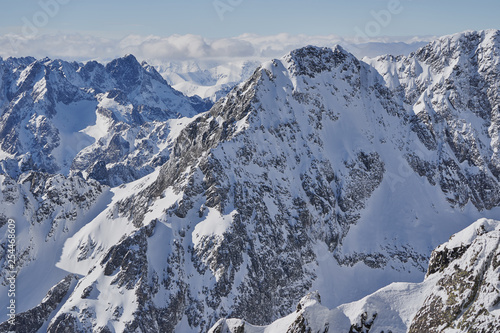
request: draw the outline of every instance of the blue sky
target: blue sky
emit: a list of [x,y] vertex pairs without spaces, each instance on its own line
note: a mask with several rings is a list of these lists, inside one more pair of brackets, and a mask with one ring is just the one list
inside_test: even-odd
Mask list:
[[[267,0],[180,0],[176,1],[160,0],[138,1],[124,0],[118,1],[100,0],[1,0],[2,8],[0,15],[0,34],[13,33],[21,34],[21,28],[30,23],[37,23],[37,34],[57,34],[78,33],[96,36],[119,38],[132,34],[166,36],[174,34],[193,34],[211,38],[232,37],[247,33],[266,35],[281,33],[317,35],[327,35],[332,34],[347,37],[370,28],[379,35],[397,36],[424,35],[444,35],[470,29],[500,28],[500,0],[478,0],[474,1],[444,0],[313,0],[307,1],[291,0],[285,1]],[[377,21],[373,14],[389,10],[389,6],[399,3],[397,13],[392,13],[390,18],[383,16],[378,30],[372,23]],[[56,2],[60,5],[53,16],[48,10],[42,8],[45,3],[51,9],[50,2]],[[44,11],[51,14],[48,20],[40,12]]]

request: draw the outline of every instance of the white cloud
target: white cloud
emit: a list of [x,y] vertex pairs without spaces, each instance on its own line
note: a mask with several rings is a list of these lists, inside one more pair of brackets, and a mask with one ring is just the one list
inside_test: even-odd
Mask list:
[[32,56],[38,58],[48,57],[51,58],[60,58],[70,60],[111,59],[117,55],[117,45],[116,41],[108,39],[89,36],[75,35],[46,35],[27,38],[16,35],[4,35],[0,37],[0,56],[5,58],[10,56],[17,57]]
[[[17,35],[6,35],[0,36],[0,56],[5,58],[11,56],[18,57],[25,56],[44,57],[83,61],[92,59],[106,61],[128,54],[134,54],[139,60],[170,61],[189,59],[235,59],[239,58],[256,59],[267,59],[281,56],[296,48],[308,45],[326,46],[331,47],[336,44],[350,45],[353,41],[334,35],[324,36],[316,36],[281,34],[269,36],[246,34],[233,38],[207,39],[197,35],[173,35],[165,37],[131,35],[121,39],[112,39],[76,34],[69,35],[41,35],[28,38]],[[396,38],[380,37],[372,41],[382,43],[405,42],[411,43],[422,40],[414,37],[404,38]],[[356,47],[352,50],[362,50],[362,47]]]

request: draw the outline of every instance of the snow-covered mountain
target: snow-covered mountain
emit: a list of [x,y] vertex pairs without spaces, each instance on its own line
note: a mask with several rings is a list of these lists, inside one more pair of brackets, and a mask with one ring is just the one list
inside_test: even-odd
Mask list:
[[[260,56],[250,56],[245,58],[170,60],[162,60],[154,59],[148,60],[166,80],[172,87],[188,96],[196,96],[216,102],[220,98],[225,96],[236,85],[247,80],[261,63],[266,61],[272,56],[259,54]],[[403,42],[353,43],[343,41],[340,45],[360,59],[367,57],[371,58],[385,54],[402,55],[407,55],[426,45],[425,41],[408,43]],[[273,53],[279,56],[287,52],[275,51],[268,47],[268,52],[262,53]],[[331,41],[325,44],[336,45],[338,41]],[[290,51],[299,47],[298,46],[289,48]]]
[[362,333],[375,332],[411,333],[424,332],[500,332],[500,221],[481,219],[457,234],[453,235],[450,240],[433,251],[425,280],[420,283],[394,283],[356,302],[345,304],[331,310],[321,304],[321,297],[317,292],[313,292],[301,299],[295,312],[264,327],[257,327],[239,319],[222,319],[208,332],[215,333],[258,333],[271,332],[276,333],[321,332],[339,333],[344,332]]
[[137,179],[153,171],[155,167],[163,164],[168,159],[168,136],[171,128],[175,127],[181,117],[191,117],[209,108],[211,104],[196,97],[189,98],[171,88],[154,68],[145,63],[139,64],[133,55],[111,61],[105,66],[93,61],[83,64],[47,59],[37,60],[30,58],[0,60],[0,110],[2,115],[0,122],[0,171],[14,177],[25,171],[34,170],[52,173],[71,174],[79,172],[108,184],[117,185]]
[[262,63],[263,59],[256,60],[250,59],[226,59],[222,60],[218,59],[208,60],[191,60],[160,62],[157,61],[152,64],[171,86],[177,90],[182,92],[188,96],[198,96],[204,99],[208,99],[215,103],[219,99],[224,96],[233,88],[238,84],[248,79],[256,68]]
[[[37,172],[4,178],[2,191],[21,193],[0,208],[3,216],[17,219],[21,235],[40,235],[48,240],[30,248],[28,239],[19,245],[34,257],[54,260],[19,260],[23,263],[18,275],[19,285],[29,285],[41,270],[37,263],[47,271],[46,278],[38,283],[37,293],[19,295],[27,301],[19,306],[22,318],[36,318],[22,323],[24,331],[73,332],[205,332],[223,317],[241,318],[255,325],[265,325],[292,312],[301,296],[317,289],[327,309],[360,299],[395,281],[422,282],[432,250],[481,217],[500,219],[499,153],[500,81],[500,30],[464,33],[440,38],[406,57],[383,56],[364,63],[339,46],[334,48],[305,47],[263,64],[248,79],[215,104],[210,111],[177,120],[166,137],[164,165],[144,177],[111,189],[91,179],[114,185],[101,175],[99,161],[91,168],[75,168],[93,175],[86,180],[79,175],[51,176]],[[76,194],[101,186],[86,198],[90,206],[78,207],[77,220],[54,223],[50,217],[33,223],[33,211],[47,199],[53,182],[39,182],[40,177],[56,177]],[[79,200],[68,194],[53,210],[66,215]],[[122,107],[106,107],[112,91],[100,96],[103,106],[130,120]],[[89,146],[74,156],[83,164],[100,146]],[[77,133],[95,133],[99,120]],[[122,89],[121,98],[132,98],[135,90]],[[6,304],[6,293],[1,293],[0,304]],[[32,198],[33,187],[42,189]],[[130,148],[131,155],[144,151]],[[174,121],[158,121],[157,126]],[[44,299],[40,293],[51,291]]]

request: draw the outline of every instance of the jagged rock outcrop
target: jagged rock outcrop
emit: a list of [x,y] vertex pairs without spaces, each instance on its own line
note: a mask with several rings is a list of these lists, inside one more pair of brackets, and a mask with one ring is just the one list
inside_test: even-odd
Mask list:
[[437,282],[416,314],[408,331],[412,333],[429,332],[445,332],[449,331],[458,332],[494,332],[500,330],[500,271],[499,267],[500,249],[500,229],[497,222],[491,221],[482,221],[470,227],[462,234],[455,235],[449,242],[437,248],[432,254],[427,278],[433,275],[438,275]]
[[419,284],[393,284],[359,301],[330,310],[323,306],[317,293],[309,294],[300,301],[295,313],[278,320],[266,327],[256,327],[242,320],[236,319],[221,319],[210,329],[209,333],[282,332],[324,332],[335,333],[348,332],[357,333],[390,332],[394,333],[461,332],[496,332],[500,330],[500,246],[500,221],[482,219],[454,236],[450,240],[433,251],[429,265],[431,267],[424,281]]
[[0,324],[0,331],[5,332],[17,332],[34,333],[38,332],[49,319],[50,317],[67,295],[70,290],[74,287],[78,278],[74,275],[69,275],[52,288],[49,291],[46,296],[39,305],[22,313],[15,314],[14,326],[7,321]]
[[[18,324],[28,325],[23,329],[17,329],[21,332],[43,324],[62,301],[61,288],[67,291],[68,279],[63,285],[58,283],[67,276],[70,281],[74,277],[56,267],[66,240],[83,227],[87,222],[95,217],[108,201],[110,189],[93,180],[88,181],[78,176],[53,175],[36,172],[30,172],[21,175],[17,181],[6,175],[0,175],[0,223],[1,227],[0,248],[0,286],[9,289],[9,279],[14,277],[16,282],[16,309]],[[15,222],[9,226],[15,231],[15,248],[9,247],[8,228],[9,224],[5,223],[9,218]],[[40,303],[48,289],[56,285],[54,293],[45,303]],[[10,302],[6,291],[0,298],[1,303]],[[16,254],[14,259],[9,255]]]

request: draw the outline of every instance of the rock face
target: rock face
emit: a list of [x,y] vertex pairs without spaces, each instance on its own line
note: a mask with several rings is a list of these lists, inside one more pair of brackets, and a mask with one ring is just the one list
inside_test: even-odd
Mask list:
[[[87,220],[81,228],[63,235],[64,245],[58,255],[57,268],[83,276],[47,325],[48,332],[65,332],[69,326],[73,332],[205,332],[222,318],[235,317],[256,325],[266,325],[294,310],[299,296],[318,289],[324,305],[331,308],[363,297],[394,281],[417,282],[424,277],[432,249],[480,217],[500,216],[498,129],[500,81],[500,31],[482,31],[443,37],[407,57],[382,57],[365,64],[341,48],[306,47],[264,64],[208,112],[175,122],[179,126],[157,145],[166,148],[162,167],[137,181],[112,189],[113,198],[104,193],[94,211],[83,215]],[[105,151],[94,145],[81,151],[73,162],[77,169],[104,183],[118,184],[128,172],[119,157],[143,153],[122,136],[108,135]],[[118,86],[99,96],[104,116],[110,109],[123,126],[138,114],[115,104],[134,95],[126,86],[136,86],[136,75],[121,71],[119,63],[105,67]],[[357,311],[355,320],[338,309],[336,313],[352,332],[372,331],[384,323],[382,311]],[[428,280],[441,273],[442,266],[460,258],[468,249],[450,249],[432,259]],[[306,303],[319,304],[319,297],[310,295],[290,324],[296,332],[306,330],[317,322],[308,316]],[[411,323],[402,319],[389,330],[408,329]],[[320,322],[312,331],[332,330]],[[435,318],[435,323],[445,323],[449,318]],[[152,128],[163,127],[166,122],[156,122]],[[31,264],[24,272],[39,270]],[[423,286],[406,284],[411,289]],[[85,184],[99,184],[88,179]],[[454,317],[459,310],[450,310]]]
[[[379,70],[388,69],[384,76],[386,83],[393,91],[402,95],[407,103],[413,106],[415,114],[411,120],[412,130],[416,132],[421,142],[432,152],[436,152],[439,158],[432,160],[408,153],[407,159],[412,168],[431,183],[437,183],[446,195],[446,199],[455,206],[463,207],[470,202],[479,209],[489,209],[499,205],[499,188],[497,184],[499,173],[498,141],[492,139],[499,135],[500,90],[498,85],[499,75],[499,62],[498,53],[500,37],[498,31],[486,31],[481,33],[470,32],[441,39],[431,43],[407,58],[384,57],[373,60],[371,64]],[[449,148],[448,153],[442,150],[443,143]]]
[[[440,246],[433,251],[429,265],[434,268],[429,270],[425,280],[419,284],[393,284],[355,303],[347,304],[331,310],[321,305],[319,294],[312,293],[303,298],[298,304],[296,312],[265,327],[256,327],[242,320],[236,319],[221,319],[209,332],[214,333],[277,332],[339,332],[371,332],[415,333],[434,332],[498,332],[500,328],[500,221],[482,219],[476,222],[466,229],[452,237],[450,241]],[[457,254],[449,257],[450,252]],[[443,261],[444,256],[450,259]]]
[[[67,177],[60,175],[52,175],[35,172],[31,172],[22,175],[17,182],[5,175],[0,176],[2,206],[0,210],[0,220],[5,221],[11,217],[15,217],[17,241],[16,248],[17,256],[16,265],[19,270],[35,261],[44,261],[43,257],[54,253],[48,249],[53,246],[57,242],[59,246],[63,245],[66,238],[77,230],[82,227],[81,219],[86,216],[100,200],[104,198],[109,188],[93,180],[86,181],[78,176]],[[1,283],[6,285],[7,267],[6,255],[7,251],[7,237],[2,237],[0,249],[1,265],[2,269],[0,275]],[[55,252],[59,252],[61,248],[54,248]],[[6,227],[6,223],[2,223],[2,227]],[[59,258],[51,258],[52,261]]]
[[93,61],[83,64],[47,59],[37,60],[30,58],[0,60],[0,149],[2,156],[0,171],[15,178],[21,173],[29,170],[65,174],[81,172],[88,175],[96,163],[104,163],[111,175],[101,180],[104,184],[117,185],[137,179],[151,172],[155,167],[164,163],[168,157],[167,140],[169,131],[172,126],[167,120],[194,115],[209,108],[212,104],[197,98],[189,98],[171,88],[153,68],[145,63],[141,64],[130,55],[112,61],[105,66]]
[[15,325],[11,325],[7,322],[0,324],[0,330],[3,332],[7,332],[11,331],[16,332],[20,331],[28,333],[36,333],[47,321],[63,300],[71,288],[75,286],[77,277],[73,275],[69,275],[61,281],[50,290],[40,304],[33,308],[25,312],[16,315]]
[[[432,253],[429,270],[426,276],[438,275],[437,282],[416,314],[409,328],[409,332],[441,332],[446,330],[464,332],[495,332],[500,330],[500,247],[500,232],[499,223],[494,221],[480,221],[461,234],[456,235],[447,243],[439,247]],[[443,256],[450,259],[442,261]]]

